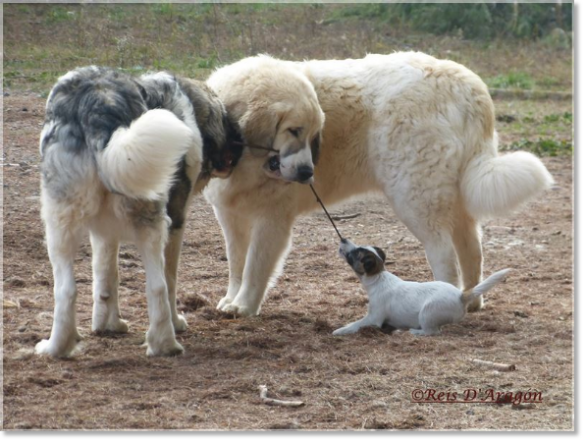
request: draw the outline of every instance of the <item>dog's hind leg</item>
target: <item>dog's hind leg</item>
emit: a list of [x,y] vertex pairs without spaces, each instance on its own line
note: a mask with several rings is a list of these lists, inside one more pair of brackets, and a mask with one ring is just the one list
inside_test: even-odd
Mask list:
[[128,325],[120,316],[118,293],[119,278],[118,273],[118,255],[119,243],[117,238],[105,236],[92,229],[90,236],[93,256],[92,262],[93,274],[93,298],[94,300],[92,318],[92,331],[97,332],[107,332],[124,333],[128,331]]
[[[480,283],[482,278],[482,260],[481,229],[477,222],[462,212],[460,217],[457,219],[453,233],[453,240],[458,257],[463,279],[463,289],[466,290],[472,289]],[[468,311],[478,311],[483,305],[483,297],[479,296],[468,307]]]
[[80,337],[76,325],[76,315],[75,306],[77,294],[74,273],[74,263],[75,255],[79,245],[82,232],[79,214],[73,204],[61,204],[43,194],[42,200],[43,206],[42,210],[46,228],[46,238],[48,254],[53,268],[54,286],[54,314],[51,334],[49,340],[43,340],[36,345],[35,350],[36,354],[45,354],[55,357],[67,357],[71,355]]
[[184,225],[179,228],[171,229],[169,233],[169,239],[165,249],[165,275],[168,289],[169,299],[172,321],[175,332],[182,332],[187,330],[187,322],[183,315],[178,314],[176,298],[178,271],[184,230]]
[[232,302],[238,293],[242,284],[244,269],[246,262],[246,256],[250,244],[251,230],[250,223],[248,219],[230,211],[222,211],[216,208],[215,212],[224,234],[226,245],[229,270],[229,283],[227,293],[220,301],[217,308],[222,310]]
[[409,229],[421,242],[425,250],[427,259],[432,270],[435,280],[446,282],[458,287],[460,283],[459,271],[456,254],[452,239],[450,230],[447,222],[437,222],[440,220],[427,220],[423,217],[414,215],[410,210],[399,210],[397,207],[396,214]]
[[247,252],[242,282],[239,290],[232,302],[221,307],[223,311],[243,316],[251,316],[259,314],[261,306],[271,278],[274,278],[285,257],[285,253],[289,246],[293,221],[293,217],[278,216],[275,212],[274,216],[267,216],[252,221],[251,243]]
[[167,232],[167,224],[160,219],[150,225],[141,227],[137,233],[136,243],[145,267],[146,277],[146,291],[150,326],[146,335],[147,355],[152,356],[170,356],[179,354],[183,352],[183,348],[176,340],[171,315],[168,292],[165,276],[164,263],[164,250]]

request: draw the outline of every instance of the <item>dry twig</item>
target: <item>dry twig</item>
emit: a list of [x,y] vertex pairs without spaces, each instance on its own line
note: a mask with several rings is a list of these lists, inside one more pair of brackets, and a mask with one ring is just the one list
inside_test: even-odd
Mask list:
[[3,308],[20,308],[20,307],[19,303],[12,301],[4,299],[3,302]]
[[270,405],[277,405],[289,407],[299,407],[304,405],[304,402],[300,401],[288,401],[269,398],[267,396],[267,385],[259,385],[260,393],[260,397],[263,403]]
[[361,213],[354,213],[356,214],[344,215],[332,215],[331,218],[336,221],[344,220],[349,219],[358,218],[356,217],[361,216]]
[[472,359],[472,362],[478,365],[480,365],[492,368],[498,371],[513,371],[516,369],[515,364],[506,364],[498,363],[476,359]]

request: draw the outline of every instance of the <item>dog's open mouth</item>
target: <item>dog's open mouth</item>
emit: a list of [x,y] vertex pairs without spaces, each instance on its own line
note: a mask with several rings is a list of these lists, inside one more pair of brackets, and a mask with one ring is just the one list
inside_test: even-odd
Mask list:
[[270,177],[276,179],[283,179],[282,174],[280,170],[281,163],[280,162],[280,155],[275,155],[270,157],[264,166],[265,173]]

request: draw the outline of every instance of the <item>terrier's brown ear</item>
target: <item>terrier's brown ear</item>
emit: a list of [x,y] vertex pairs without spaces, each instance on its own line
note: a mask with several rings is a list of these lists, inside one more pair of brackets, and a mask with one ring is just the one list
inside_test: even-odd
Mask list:
[[384,252],[384,251],[377,247],[373,247],[376,252],[383,262],[387,261],[386,260],[386,256]]
[[371,253],[364,256],[361,261],[364,271],[368,274],[374,273],[376,269],[378,265],[376,261],[376,257],[372,254]]

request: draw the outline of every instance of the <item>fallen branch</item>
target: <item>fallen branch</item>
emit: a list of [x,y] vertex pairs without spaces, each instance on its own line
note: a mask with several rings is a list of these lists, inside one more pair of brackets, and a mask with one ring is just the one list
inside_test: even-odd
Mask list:
[[356,218],[356,217],[361,216],[361,213],[354,213],[356,214],[344,215],[332,215],[332,217],[331,218],[336,221],[337,221]]
[[20,308],[20,307],[19,303],[12,301],[4,299],[3,302],[3,308]]
[[269,398],[267,396],[267,385],[259,385],[260,393],[260,397],[263,403],[270,405],[277,405],[289,407],[299,407],[304,405],[304,402],[300,401],[288,401]]
[[472,359],[472,362],[478,365],[480,365],[492,368],[498,371],[502,371],[506,372],[509,371],[513,371],[516,369],[515,364],[506,364],[498,363],[476,359]]

